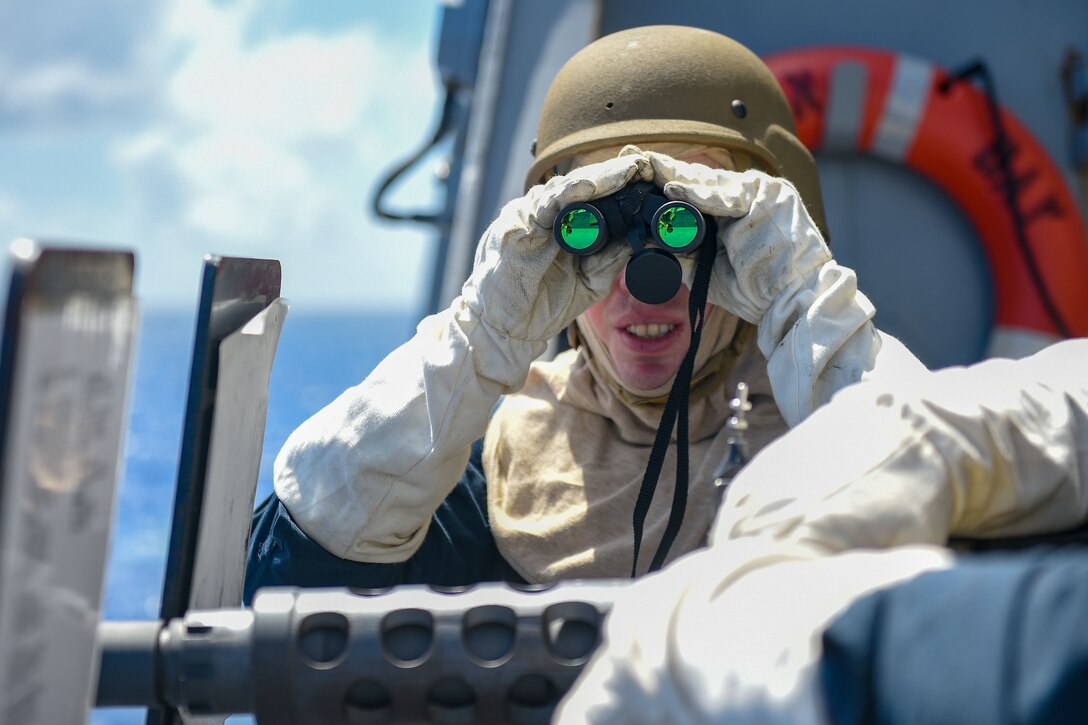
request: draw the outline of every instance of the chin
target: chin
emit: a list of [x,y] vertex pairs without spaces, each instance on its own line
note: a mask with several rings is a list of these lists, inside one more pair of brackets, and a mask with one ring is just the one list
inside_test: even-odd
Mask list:
[[676,369],[670,370],[655,369],[653,370],[628,370],[620,373],[621,381],[627,389],[646,390],[652,390],[670,382],[675,375]]

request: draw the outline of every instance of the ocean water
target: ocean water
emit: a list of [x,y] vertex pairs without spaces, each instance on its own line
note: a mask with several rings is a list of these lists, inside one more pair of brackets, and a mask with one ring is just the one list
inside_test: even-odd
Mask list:
[[[104,598],[104,618],[117,620],[157,618],[169,536],[195,321],[194,312],[152,311],[143,315],[135,363],[135,380],[131,391],[123,477],[119,487]],[[406,310],[347,313],[287,313],[270,380],[268,414],[257,497],[261,501],[272,489],[272,464],[278,450],[295,427],[348,387],[361,381],[386,354],[411,336],[419,315]],[[95,709],[90,720],[96,725],[115,725],[144,723],[142,709]]]

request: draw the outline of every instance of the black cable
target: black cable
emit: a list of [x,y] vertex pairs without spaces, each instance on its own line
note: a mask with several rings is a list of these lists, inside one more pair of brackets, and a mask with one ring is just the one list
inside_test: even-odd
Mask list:
[[981,81],[987,103],[990,120],[995,132],[995,148],[998,162],[1002,173],[1005,201],[1012,218],[1016,239],[1033,284],[1048,315],[1061,336],[1065,338],[1072,337],[1070,329],[1062,317],[1046,286],[1028,240],[1026,227],[1017,198],[1016,182],[1011,165],[1011,149],[1001,113],[992,76],[984,61],[976,60],[950,75],[939,84],[940,93],[947,93],[953,85],[973,76],[978,77]]
[[663,565],[671,547],[679,533],[686,509],[689,484],[688,408],[691,377],[694,372],[694,359],[700,343],[705,314],[705,308],[710,276],[717,248],[716,225],[709,219],[707,234],[709,238],[705,240],[700,250],[699,260],[689,299],[689,316],[692,332],[689,352],[683,363],[683,380],[678,379],[673,385],[681,385],[684,392],[680,397],[678,416],[677,455],[677,473],[670,516],[659,546],[649,568],[650,573],[659,570]]
[[687,457],[687,405],[691,378],[702,329],[703,317],[710,275],[717,249],[716,225],[713,219],[708,217],[706,239],[701,247],[698,265],[689,300],[689,318],[691,322],[692,336],[688,350],[675,377],[666,402],[633,513],[634,544],[631,577],[637,576],[637,568],[645,522],[661,472],[674,425],[681,418],[677,443],[677,474],[670,517],[657,552],[651,564],[651,571],[660,568],[681,526],[687,498],[688,482]]
[[387,210],[383,204],[384,194],[402,175],[412,167],[428,152],[439,143],[452,127],[455,114],[456,100],[456,92],[452,89],[447,89],[439,122],[431,138],[422,147],[391,171],[377,188],[372,200],[373,211],[380,218],[393,221],[409,221],[434,224],[442,217],[440,213],[396,212]]

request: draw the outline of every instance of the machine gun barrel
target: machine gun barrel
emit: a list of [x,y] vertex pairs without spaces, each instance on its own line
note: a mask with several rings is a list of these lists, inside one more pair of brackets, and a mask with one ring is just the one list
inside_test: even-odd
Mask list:
[[191,717],[253,713],[261,724],[302,723],[480,722],[545,723],[598,646],[604,617],[627,582],[569,582],[538,591],[525,591],[498,584],[481,585],[454,593],[423,587],[400,587],[378,594],[342,589],[273,588],[259,591],[251,608],[195,611],[167,622],[103,622],[98,629],[102,654],[97,706],[171,707]]

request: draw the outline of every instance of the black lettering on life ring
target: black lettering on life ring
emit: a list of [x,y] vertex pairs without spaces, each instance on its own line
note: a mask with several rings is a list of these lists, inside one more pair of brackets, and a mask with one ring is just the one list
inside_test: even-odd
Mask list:
[[1040,202],[1024,212],[1023,217],[1025,225],[1029,225],[1040,218],[1045,217],[1063,218],[1066,212],[1056,195],[1050,194]]
[[782,84],[790,103],[795,119],[799,119],[810,110],[818,115],[823,113],[823,102],[815,95],[816,78],[814,73],[807,71],[785,75],[783,84]]
[[[972,163],[976,170],[987,178],[989,184],[995,191],[1003,194],[1007,183],[1001,164],[1001,150],[999,142],[995,140],[975,155]],[[1017,172],[1015,167],[1018,159],[1022,158],[1020,146],[1012,142],[1007,143],[1008,165],[1012,174],[1012,184],[1016,203],[1023,210],[1023,198],[1026,192],[1042,175],[1040,170],[1036,165]],[[1056,196],[1052,191],[1042,201],[1023,211],[1022,217],[1026,225],[1046,216],[1061,218],[1066,213]]]

